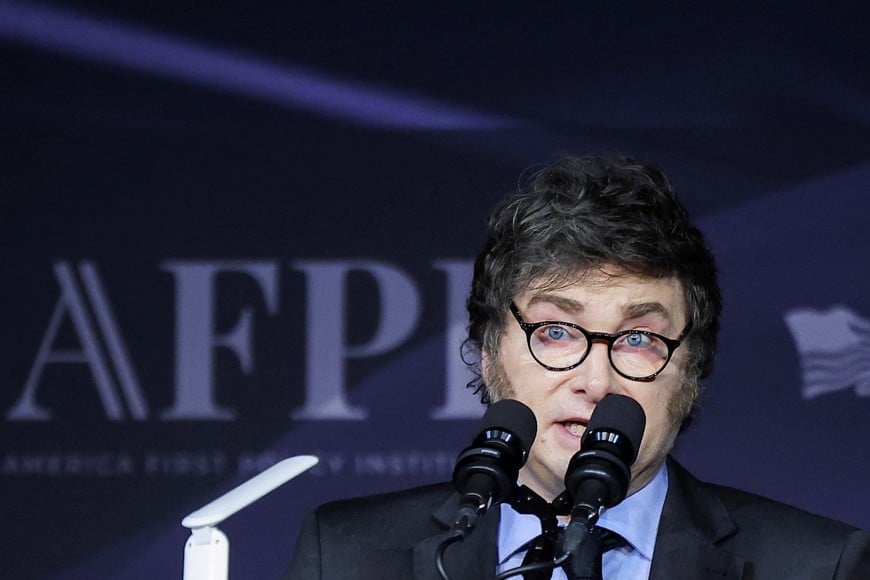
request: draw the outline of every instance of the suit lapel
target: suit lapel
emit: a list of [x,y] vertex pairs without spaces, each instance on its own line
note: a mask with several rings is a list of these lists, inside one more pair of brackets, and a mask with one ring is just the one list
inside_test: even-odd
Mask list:
[[[481,518],[477,527],[461,542],[453,544],[446,549],[443,560],[450,580],[483,580],[494,577],[497,564],[498,528],[500,509],[492,508]],[[444,531],[421,541],[414,549],[414,568],[416,580],[441,580],[435,564],[435,553],[441,542],[450,535],[451,520],[458,507],[458,494],[451,494],[447,501],[432,515]]]
[[704,578],[743,580],[751,578],[751,563],[739,556],[722,548],[719,543],[738,532],[738,527],[718,497],[708,491],[675,461],[669,458],[668,467],[669,485],[660,523],[651,567],[650,580],[672,580]]

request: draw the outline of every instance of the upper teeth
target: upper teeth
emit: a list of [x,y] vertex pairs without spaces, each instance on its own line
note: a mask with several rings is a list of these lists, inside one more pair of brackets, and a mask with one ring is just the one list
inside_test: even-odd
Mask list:
[[583,434],[585,427],[583,424],[576,422],[566,422],[565,425],[568,430],[573,434],[578,436]]

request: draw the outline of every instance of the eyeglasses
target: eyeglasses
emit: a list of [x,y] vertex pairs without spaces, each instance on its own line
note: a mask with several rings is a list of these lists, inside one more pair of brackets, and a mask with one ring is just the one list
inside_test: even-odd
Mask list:
[[618,374],[630,380],[646,382],[652,381],[666,367],[674,352],[688,333],[690,326],[686,327],[677,339],[671,339],[649,331],[634,329],[625,330],[615,333],[590,332],[576,324],[559,321],[545,321],[530,323],[524,322],[517,306],[512,301],[510,310],[527,337],[527,344],[532,357],[544,368],[554,371],[567,371],[580,365],[586,359],[594,342],[601,341],[607,343],[609,362]]

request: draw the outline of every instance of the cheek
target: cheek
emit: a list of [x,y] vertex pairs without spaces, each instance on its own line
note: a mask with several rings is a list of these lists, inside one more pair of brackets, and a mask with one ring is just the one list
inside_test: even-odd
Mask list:
[[661,388],[657,392],[633,394],[643,408],[646,416],[646,425],[641,445],[641,451],[646,457],[667,453],[672,445],[678,430],[678,424],[673,420],[672,413],[673,401],[677,386],[673,384],[667,385],[657,385],[653,383],[645,386],[655,386]]
[[641,446],[641,452],[648,458],[667,454],[670,450],[674,442],[678,430],[673,421],[666,402],[662,401],[657,407],[650,409],[647,415],[647,422]]
[[544,370],[533,359],[522,352],[516,353],[503,350],[498,359],[492,359],[482,368],[484,381],[491,393],[495,393],[501,398],[512,398],[517,399],[529,405],[543,393],[547,391],[547,386],[551,380],[547,378]]

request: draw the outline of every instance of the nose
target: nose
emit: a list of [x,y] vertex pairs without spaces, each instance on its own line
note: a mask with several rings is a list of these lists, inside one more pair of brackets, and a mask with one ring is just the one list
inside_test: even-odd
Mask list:
[[601,342],[594,342],[585,360],[574,370],[576,373],[571,382],[571,387],[574,392],[584,395],[596,403],[608,394],[614,392],[617,386],[616,373],[611,365],[608,355],[608,345]]

